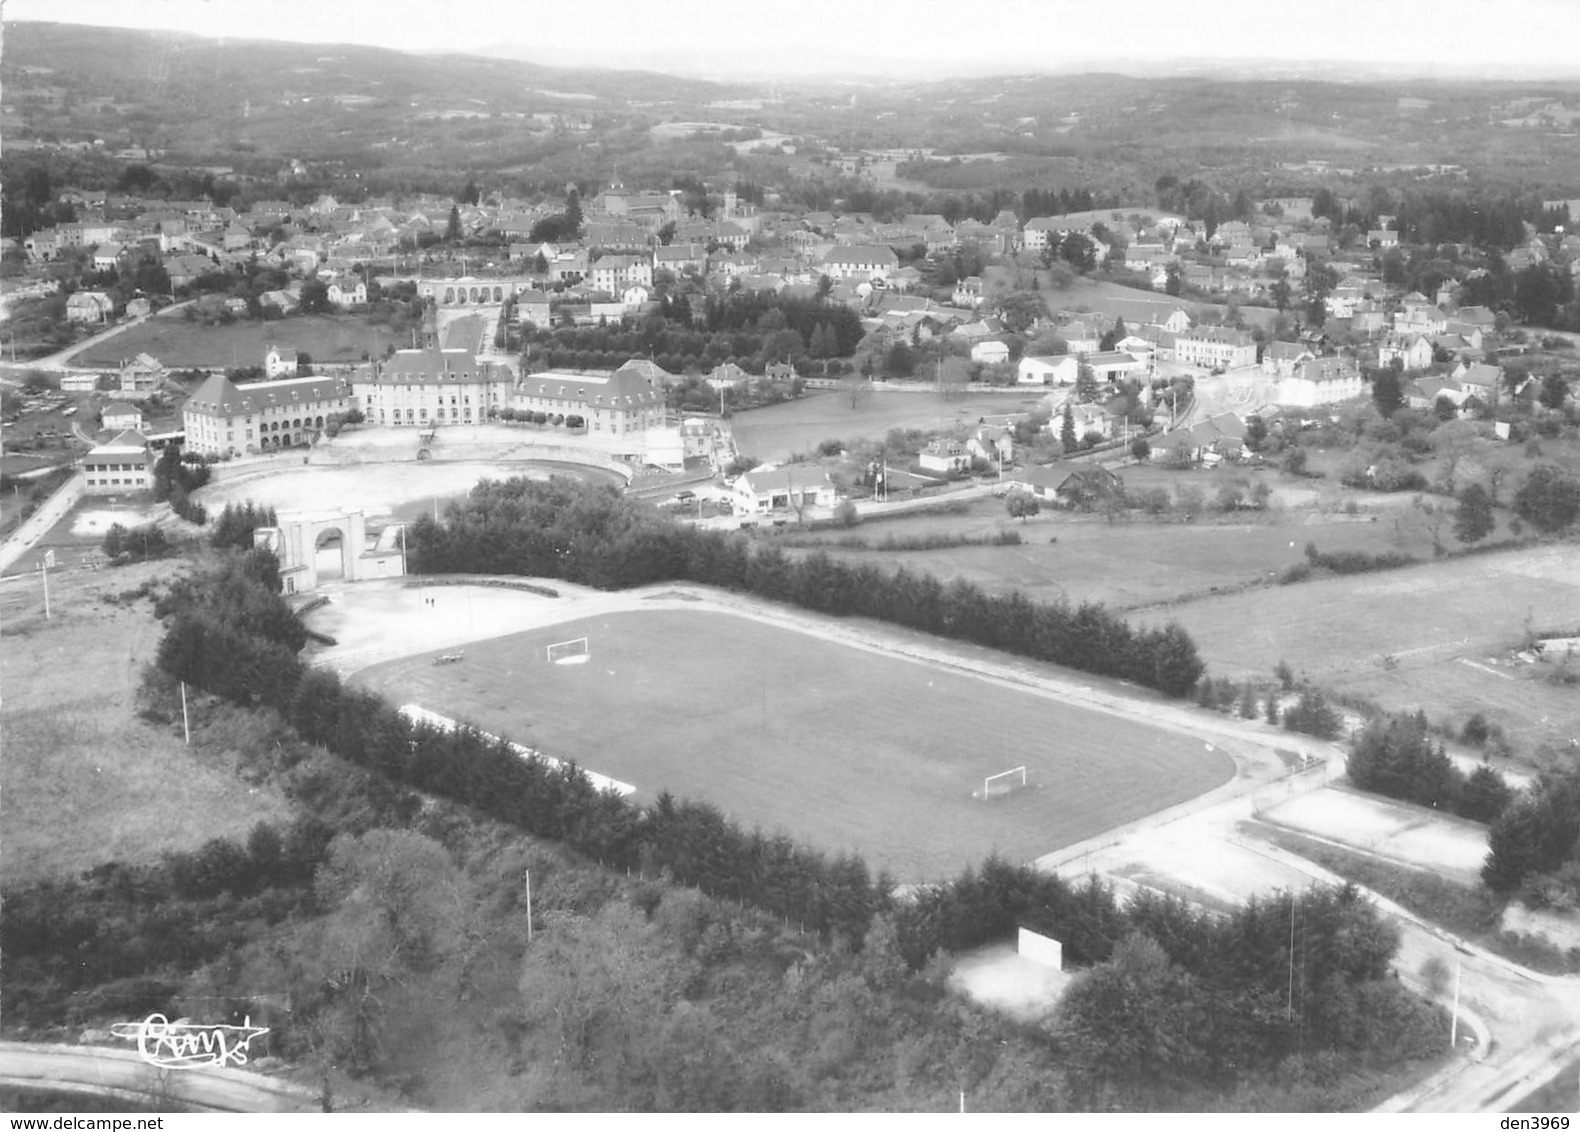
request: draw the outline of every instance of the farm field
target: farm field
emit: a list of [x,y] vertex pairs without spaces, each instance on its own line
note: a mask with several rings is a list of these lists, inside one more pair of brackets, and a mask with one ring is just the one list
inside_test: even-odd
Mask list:
[[363,355],[391,344],[390,333],[385,328],[381,341],[375,341],[381,330],[357,315],[300,315],[272,321],[238,321],[224,325],[206,326],[200,321],[188,322],[179,315],[153,317],[75,356],[72,364],[89,367],[118,367],[126,359],[147,352],[169,368],[261,366],[271,346],[289,347],[308,354],[314,363],[346,363],[362,361]]
[[847,443],[861,439],[880,439],[892,428],[941,429],[975,425],[980,417],[1029,412],[1048,391],[1042,389],[976,394],[948,401],[936,392],[898,392],[878,387],[852,409],[849,398],[837,391],[811,394],[800,399],[735,414],[730,422],[739,452],[766,461],[786,461],[792,454],[812,452],[824,440],[839,439]]
[[[828,554],[845,561],[931,574],[946,582],[962,577],[995,594],[1018,590],[1037,600],[1098,601],[1120,609],[1151,606],[1261,581],[1304,559],[1304,545],[1313,541],[1324,551],[1403,552],[1430,560],[1432,546],[1425,532],[1408,527],[1397,533],[1390,516],[1376,522],[1306,509],[1275,510],[1245,520],[1208,518],[1188,523],[1136,519],[1111,523],[1103,518],[1048,509],[1024,523],[1010,519],[1000,498],[975,500],[964,513],[926,515],[864,523],[851,530],[820,532],[829,543]],[[1011,528],[1023,536],[1020,546],[974,546],[912,551],[850,550],[832,544],[853,534],[876,546],[892,535],[895,539],[936,534],[980,537]],[[1207,488],[1217,483],[1210,473],[1193,481]]]
[[[365,669],[353,679],[398,703],[416,703],[636,785],[639,799],[650,801],[662,791],[709,801],[744,825],[785,833],[832,853],[854,850],[901,881],[939,880],[993,852],[1024,861],[1202,793],[1230,778],[1230,758],[1193,739],[897,658],[882,657],[724,613],[656,610],[619,613],[469,645],[464,663],[435,666],[431,653]],[[1032,786],[985,803],[971,797],[985,775],[1025,764]],[[552,665],[543,658],[547,643],[589,636],[592,659],[583,665]]]
[[1566,744],[1580,735],[1580,700],[1572,690],[1542,680],[1546,667],[1512,661],[1528,622],[1536,629],[1572,627],[1580,610],[1580,545],[1565,543],[1441,562],[1401,570],[1321,580],[1210,597],[1171,607],[1167,613],[1192,635],[1213,674],[1267,676],[1281,659],[1328,688],[1366,697],[1391,710],[1425,710],[1429,717],[1459,723],[1478,710],[1518,742]]
[[52,618],[44,619],[41,588],[30,578],[0,586],[0,682],[4,687],[5,758],[0,759],[0,825],[4,830],[4,853],[0,855],[0,879],[9,884],[71,875],[106,861],[151,862],[166,850],[195,849],[212,837],[244,838],[257,821],[289,821],[289,803],[270,789],[249,787],[224,760],[197,756],[183,746],[179,732],[137,718],[133,698],[144,664],[152,661],[160,631],[146,600],[123,608],[101,599],[170,572],[168,563],[93,572],[61,571],[51,576]]

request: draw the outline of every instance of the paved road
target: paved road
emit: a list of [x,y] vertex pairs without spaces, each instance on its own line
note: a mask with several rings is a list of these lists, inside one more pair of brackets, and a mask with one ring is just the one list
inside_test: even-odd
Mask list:
[[184,308],[194,300],[188,300],[165,308],[158,312],[116,324],[97,334],[53,354],[32,361],[15,363],[11,368],[22,370],[41,370],[51,372],[69,371],[75,368],[100,369],[105,367],[74,367],[70,362],[76,355],[116,336],[130,328],[141,324],[151,318],[165,317]]
[[321,1112],[318,1095],[292,1083],[241,1070],[200,1067],[180,1070],[162,1070],[144,1061],[136,1051],[96,1047],[0,1042],[0,1088],[41,1089],[96,1096],[159,1108],[246,1113]]

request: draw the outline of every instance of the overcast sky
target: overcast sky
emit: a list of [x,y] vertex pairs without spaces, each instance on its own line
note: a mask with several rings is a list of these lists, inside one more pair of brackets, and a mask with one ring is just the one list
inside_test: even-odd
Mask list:
[[893,72],[902,64],[946,63],[954,68],[1028,70],[1042,62],[1057,70],[1111,70],[1144,75],[1148,61],[1199,57],[1408,65],[1425,73],[1504,72],[1510,79],[1580,71],[1580,0],[1084,0],[859,0],[424,0],[0,0],[4,20],[44,20],[182,30],[206,36],[354,43],[423,52],[518,45],[537,61],[590,65],[605,56],[613,66],[644,59],[693,73],[748,69],[758,60],[782,73],[850,72],[864,58],[875,71]]

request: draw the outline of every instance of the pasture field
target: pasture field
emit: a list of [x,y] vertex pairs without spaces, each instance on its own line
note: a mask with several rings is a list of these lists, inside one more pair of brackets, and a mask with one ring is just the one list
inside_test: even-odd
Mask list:
[[935,391],[903,392],[882,389],[881,384],[852,408],[849,397],[838,391],[821,392],[768,407],[740,412],[729,420],[739,452],[767,461],[786,461],[792,454],[813,452],[823,440],[838,439],[848,444],[863,439],[880,439],[894,428],[945,430],[976,425],[980,417],[1029,412],[1049,390],[1040,388],[992,393],[975,393],[949,401]]
[[386,327],[377,342],[379,329],[359,315],[298,315],[273,321],[238,321],[223,325],[206,326],[200,321],[187,322],[182,316],[157,316],[130,328],[76,355],[72,364],[88,367],[118,368],[124,360],[146,351],[169,368],[261,366],[268,350],[277,345],[307,353],[315,364],[359,362],[365,354],[390,345],[391,335]]
[[1580,735],[1580,696],[1540,679],[1547,666],[1510,662],[1511,653],[1521,645],[1527,622],[1536,629],[1571,627],[1580,615],[1580,545],[1565,543],[1458,559],[1387,572],[1326,579],[1210,597],[1172,607],[1166,612],[1191,634],[1214,675],[1267,676],[1281,659],[1327,688],[1366,697],[1391,710],[1425,710],[1430,718],[1460,723],[1479,710],[1517,741],[1564,744]]
[[[1205,792],[1233,774],[1230,758],[1194,739],[907,660],[881,656],[725,613],[654,610],[611,614],[469,645],[464,663],[436,665],[430,653],[364,669],[353,678],[397,703],[418,704],[638,786],[638,798],[649,802],[662,791],[711,802],[743,825],[781,832],[832,853],[854,851],[902,881],[940,880],[993,852],[1024,861]],[[971,797],[985,775],[1024,764],[1032,786],[984,803]],[[547,643],[589,636],[592,659],[579,665],[550,665],[543,655]]]
[[[1303,561],[1308,540],[1324,551],[1400,552],[1431,559],[1430,537],[1412,524],[1398,530],[1389,515],[1376,521],[1304,509],[1280,509],[1225,518],[1204,516],[1192,522],[1133,519],[1110,522],[1101,517],[1049,509],[1023,523],[1008,516],[1001,498],[973,501],[964,513],[922,515],[861,524],[850,530],[826,531],[814,536],[829,542],[828,554],[844,561],[928,573],[946,582],[962,577],[995,594],[1019,590],[1035,600],[1098,601],[1119,609],[1151,606],[1267,580],[1287,567]],[[891,535],[897,539],[935,534],[980,537],[1011,528],[1023,536],[1020,546],[974,546],[912,551],[846,550],[832,544],[851,534],[877,546]],[[1215,472],[1188,480],[1204,487],[1216,486]]]
[[41,589],[33,578],[0,585],[0,681],[6,693],[0,723],[6,740],[0,766],[0,826],[4,831],[4,853],[0,855],[0,881],[11,884],[72,875],[106,861],[151,862],[166,850],[194,850],[214,836],[243,840],[257,821],[288,822],[289,804],[270,788],[248,786],[228,760],[187,750],[177,730],[153,725],[135,715],[134,691],[157,646],[159,627],[146,600],[127,606],[105,604],[102,598],[169,574],[168,562],[112,570],[55,572],[50,579],[52,618],[44,619]]

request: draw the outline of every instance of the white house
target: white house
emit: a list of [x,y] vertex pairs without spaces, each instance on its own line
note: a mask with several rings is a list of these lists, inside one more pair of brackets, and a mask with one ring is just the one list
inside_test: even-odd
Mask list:
[[1014,451],[1013,433],[1010,429],[984,424],[966,442],[967,451],[973,456],[995,463],[1003,463],[1012,460]]
[[146,440],[138,431],[130,430],[121,433],[109,441],[92,449],[83,459],[85,491],[90,494],[117,494],[149,490],[151,461]]
[[1407,336],[1390,336],[1379,349],[1379,364],[1387,367],[1396,357],[1400,360],[1405,370],[1423,370],[1433,363],[1433,350],[1430,340],[1422,334]]
[[1255,365],[1257,348],[1254,338],[1247,332],[1220,326],[1201,326],[1180,334],[1175,342],[1175,359],[1182,363],[1224,369],[1240,368]]
[[106,321],[113,315],[114,305],[109,296],[101,292],[79,291],[68,298],[66,306],[66,315],[68,322],[81,323],[98,323]]
[[1357,367],[1350,361],[1332,356],[1319,358],[1309,357],[1293,366],[1289,375],[1278,381],[1274,399],[1278,405],[1306,407],[1340,402],[1360,397],[1365,390],[1364,381]]
[[129,430],[143,432],[144,420],[141,409],[134,405],[120,402],[112,402],[104,406],[101,412],[102,425],[105,430],[121,433]]
[[268,379],[295,377],[298,372],[299,364],[297,350],[271,346],[265,357],[265,374]]
[[1009,348],[1007,344],[996,339],[988,339],[974,344],[971,349],[970,356],[973,361],[984,364],[1000,364],[1009,361]]
[[327,297],[330,304],[341,308],[352,305],[364,305],[368,302],[366,282],[360,277],[353,277],[345,280],[337,280],[329,284]]
[[853,246],[832,248],[823,259],[823,272],[836,280],[854,279],[858,281],[884,279],[899,267],[898,256],[889,247],[875,246]]
[[918,462],[924,470],[940,473],[964,472],[970,468],[971,455],[966,446],[958,441],[934,439],[919,454]]
[[1079,360],[1072,355],[1037,357],[1028,356],[1021,359],[1017,372],[1017,383],[1027,385],[1074,385],[1079,374]]
[[779,468],[753,470],[738,477],[732,487],[732,495],[736,512],[742,514],[764,514],[772,511],[811,506],[832,507],[836,500],[836,491],[826,472],[822,468],[809,465],[787,465]]

